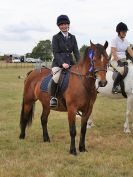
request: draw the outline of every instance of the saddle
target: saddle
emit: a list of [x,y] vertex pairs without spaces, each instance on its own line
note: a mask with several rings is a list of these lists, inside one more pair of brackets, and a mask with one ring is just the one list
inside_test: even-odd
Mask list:
[[[69,78],[70,72],[67,70],[62,70],[61,74],[59,79],[58,86],[56,94],[58,96],[63,95],[63,94],[66,89],[68,85]],[[40,87],[41,91],[46,92],[48,92],[50,96],[51,94],[51,84],[52,76],[54,75],[50,74],[48,76],[44,77],[44,78],[41,83]]]

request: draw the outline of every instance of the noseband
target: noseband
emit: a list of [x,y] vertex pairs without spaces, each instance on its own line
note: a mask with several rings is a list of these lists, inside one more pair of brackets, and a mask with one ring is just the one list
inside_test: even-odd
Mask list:
[[100,68],[95,68],[94,71],[94,73],[96,73],[100,71],[106,71],[107,73],[107,69],[103,68],[98,67]]

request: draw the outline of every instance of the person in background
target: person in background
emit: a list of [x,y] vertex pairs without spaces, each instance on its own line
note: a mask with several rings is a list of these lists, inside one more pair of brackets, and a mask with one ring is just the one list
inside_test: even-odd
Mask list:
[[118,86],[120,82],[123,78],[124,71],[124,67],[127,65],[126,54],[126,50],[127,50],[130,56],[133,57],[133,51],[131,47],[130,48],[130,43],[128,42],[126,38],[125,39],[128,29],[128,28],[126,24],[122,22],[120,22],[116,27],[116,31],[118,34],[116,38],[112,40],[111,47],[111,64],[113,68],[117,71],[118,71],[116,78],[115,78],[112,90],[112,93],[116,94],[120,92],[119,88]]
[[72,54],[74,54],[76,61],[77,62],[78,62],[80,58],[80,54],[78,48],[77,42],[75,36],[68,32],[69,30],[70,25],[70,21],[67,15],[59,15],[57,19],[57,25],[59,28],[60,32],[57,34],[53,36],[52,43],[52,49],[54,58],[52,64],[52,73],[53,75],[51,83],[51,95],[52,97],[50,101],[50,106],[53,107],[57,106],[58,102],[57,98],[56,97],[56,92],[60,75],[63,68],[66,69],[71,68],[69,67],[76,63],[74,63],[73,56]]

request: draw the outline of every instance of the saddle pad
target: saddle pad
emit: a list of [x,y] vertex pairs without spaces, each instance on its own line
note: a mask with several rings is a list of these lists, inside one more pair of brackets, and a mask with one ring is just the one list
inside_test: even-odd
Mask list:
[[51,81],[52,75],[52,74],[47,75],[49,76],[44,77],[44,78],[41,83],[40,87],[41,91],[43,91],[47,92],[48,90],[48,86],[50,79]]
[[[68,72],[64,73],[62,73],[63,80],[59,83],[59,92],[62,93],[65,91],[68,85],[69,77],[70,73]],[[52,74],[47,75],[49,76],[44,77],[44,78],[41,83],[40,87],[41,91],[49,92],[48,91],[48,85],[50,81],[52,78]]]
[[63,93],[66,89],[68,85],[69,78],[70,72],[63,72],[61,73],[62,81],[59,82],[59,92]]

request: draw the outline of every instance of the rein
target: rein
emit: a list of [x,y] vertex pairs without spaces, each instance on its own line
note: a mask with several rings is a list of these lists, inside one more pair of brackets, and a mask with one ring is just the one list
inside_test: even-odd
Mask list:
[[[69,70],[70,73],[73,74],[77,75],[81,81],[88,93],[88,90],[84,84],[82,78],[82,77],[86,77],[86,79],[93,78],[95,81],[96,79],[96,78],[94,74],[95,73],[89,72],[89,74],[81,74],[79,70],[79,69],[78,65],[77,68],[78,72],[76,72]],[[92,91],[95,87],[95,84],[93,88],[91,88]],[[97,87],[96,91],[98,89]]]
[[92,78],[96,79],[95,73],[99,72],[100,71],[106,71],[107,73],[107,69],[103,68],[98,68],[94,69],[93,73],[92,71],[91,73],[90,70],[88,74],[81,74],[79,70],[79,69],[78,65],[77,68],[78,72],[72,71],[69,69],[68,71],[72,74],[74,74],[80,77],[80,78],[85,77],[88,79],[88,78]]
[[84,77],[89,78],[95,78],[93,74],[92,76],[93,73],[85,74],[81,74],[79,70],[79,69],[78,65],[77,68],[78,72],[73,71],[69,70],[70,73],[73,74],[74,74],[80,77],[80,78]]

